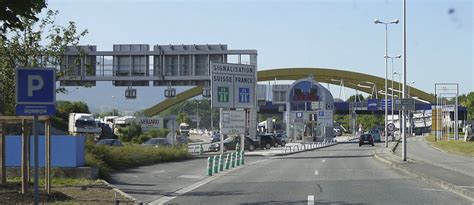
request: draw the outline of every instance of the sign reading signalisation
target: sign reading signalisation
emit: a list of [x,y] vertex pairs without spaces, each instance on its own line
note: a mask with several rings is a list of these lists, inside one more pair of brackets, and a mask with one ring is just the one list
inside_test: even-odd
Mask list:
[[255,79],[256,71],[255,66],[251,65],[238,64],[218,63],[211,62],[211,84],[212,108],[255,108],[255,103],[256,77]]
[[221,127],[221,131],[220,129],[221,134],[226,135],[240,135],[245,133],[245,111],[242,110],[238,111],[225,111],[223,110],[221,114],[221,121],[220,119]]
[[55,68],[17,68],[16,71],[16,115],[27,116],[34,116],[55,115],[55,99],[56,95],[55,84],[56,86],[55,72]]

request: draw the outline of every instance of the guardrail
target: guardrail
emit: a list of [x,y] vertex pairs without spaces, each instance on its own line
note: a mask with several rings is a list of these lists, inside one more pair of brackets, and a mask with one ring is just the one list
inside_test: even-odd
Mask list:
[[298,151],[313,150],[319,148],[325,147],[336,144],[337,142],[334,140],[327,141],[325,140],[322,142],[303,143],[300,144],[294,145],[285,145],[285,146],[282,152],[285,153],[300,152]]

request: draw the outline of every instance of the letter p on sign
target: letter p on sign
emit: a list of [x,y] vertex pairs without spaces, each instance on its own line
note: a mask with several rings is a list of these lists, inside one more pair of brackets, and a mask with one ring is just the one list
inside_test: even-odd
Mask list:
[[38,91],[42,89],[44,84],[44,82],[42,76],[38,75],[29,75],[27,76],[28,80],[28,87],[27,85],[28,91],[28,97],[32,97],[34,91]]

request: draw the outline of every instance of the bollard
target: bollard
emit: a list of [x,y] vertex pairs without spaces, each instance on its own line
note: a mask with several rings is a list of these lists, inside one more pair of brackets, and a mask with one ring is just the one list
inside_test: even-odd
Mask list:
[[208,176],[212,176],[213,170],[213,157],[208,157],[207,166],[207,171],[208,169],[207,174]]
[[224,169],[224,159],[222,154],[220,154],[219,159],[219,171],[223,171]]
[[235,152],[232,152],[231,155],[231,168],[234,168],[236,164],[235,163]]
[[240,166],[240,159],[241,161],[240,151],[236,151],[236,166]]
[[244,158],[245,154],[244,156],[244,150],[241,150],[241,165],[244,165],[245,161],[244,160],[245,156]]
[[226,155],[226,159],[225,168],[226,170],[230,168],[230,153],[227,153]]
[[219,169],[219,156],[215,155],[217,156],[214,156],[214,173],[218,173]]
[[236,146],[236,151],[239,151],[240,149],[240,143],[237,143]]
[[201,143],[199,146],[199,155],[202,155],[203,151],[203,146]]

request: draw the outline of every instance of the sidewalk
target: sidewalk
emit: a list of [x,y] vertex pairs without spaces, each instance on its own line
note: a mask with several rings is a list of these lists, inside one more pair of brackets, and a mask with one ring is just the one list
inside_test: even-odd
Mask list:
[[[470,200],[474,201],[474,178],[468,175],[448,169],[442,167],[437,164],[434,164],[422,161],[415,160],[408,158],[407,161],[402,161],[400,157],[390,151],[397,142],[391,142],[388,148],[383,148],[377,149],[374,156],[378,160],[389,165],[394,168],[407,174],[420,178],[427,183],[442,187],[443,188],[459,195]],[[439,151],[439,155],[447,154]],[[401,146],[397,146],[397,150],[401,149]],[[470,170],[474,172],[474,169]]]

